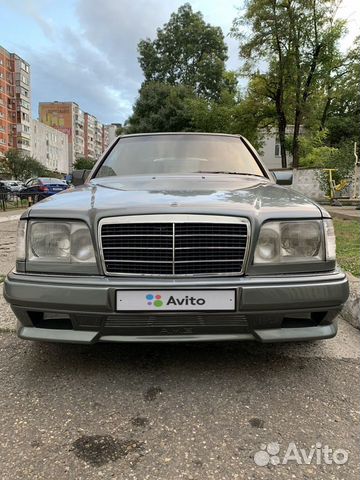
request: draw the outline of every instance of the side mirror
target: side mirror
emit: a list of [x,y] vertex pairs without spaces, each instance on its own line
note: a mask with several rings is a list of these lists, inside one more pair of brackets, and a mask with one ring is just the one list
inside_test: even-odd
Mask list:
[[277,184],[282,185],[292,185],[293,181],[293,173],[289,171],[272,171],[273,175]]
[[74,170],[72,174],[71,183],[75,186],[79,186],[84,184],[87,178],[91,171],[92,170],[87,170],[83,169],[85,170]]

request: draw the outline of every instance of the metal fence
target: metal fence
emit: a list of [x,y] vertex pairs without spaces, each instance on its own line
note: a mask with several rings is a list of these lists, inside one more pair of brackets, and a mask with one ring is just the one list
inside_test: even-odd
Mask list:
[[44,197],[40,194],[35,194],[29,195],[28,193],[14,192],[4,191],[0,190],[0,209],[4,211],[16,208],[26,208],[43,199]]

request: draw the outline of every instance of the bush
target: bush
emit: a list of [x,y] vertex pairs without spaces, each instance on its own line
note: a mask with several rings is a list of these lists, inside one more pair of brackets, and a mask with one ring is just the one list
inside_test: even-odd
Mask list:
[[[337,148],[331,147],[324,144],[327,137],[327,131],[321,131],[310,137],[304,136],[300,138],[300,166],[307,168],[330,169],[336,169],[332,174],[333,179],[337,185],[343,179],[352,175],[354,168],[354,164],[353,145],[351,141],[344,142]],[[329,175],[327,171],[321,171],[318,175],[318,180],[323,191],[328,195],[330,194]]]
[[0,175],[22,181],[29,179],[30,177],[49,176],[49,170],[34,158],[29,155],[27,155],[20,151],[15,149],[11,149],[6,152],[4,157],[0,161]]

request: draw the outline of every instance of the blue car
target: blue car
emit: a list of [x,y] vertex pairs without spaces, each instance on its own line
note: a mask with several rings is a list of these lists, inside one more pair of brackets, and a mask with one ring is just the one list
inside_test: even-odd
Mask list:
[[25,184],[24,188],[20,191],[18,195],[22,198],[26,198],[30,197],[36,201],[38,201],[53,195],[69,188],[68,184],[63,180],[55,178],[45,177],[36,177],[28,180]]

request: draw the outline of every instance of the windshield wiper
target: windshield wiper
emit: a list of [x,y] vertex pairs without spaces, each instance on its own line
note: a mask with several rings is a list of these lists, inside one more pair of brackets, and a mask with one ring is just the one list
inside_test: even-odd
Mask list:
[[238,175],[243,175],[260,177],[262,178],[263,176],[255,174],[242,172],[224,171],[199,171],[195,173],[206,174],[219,174]]

